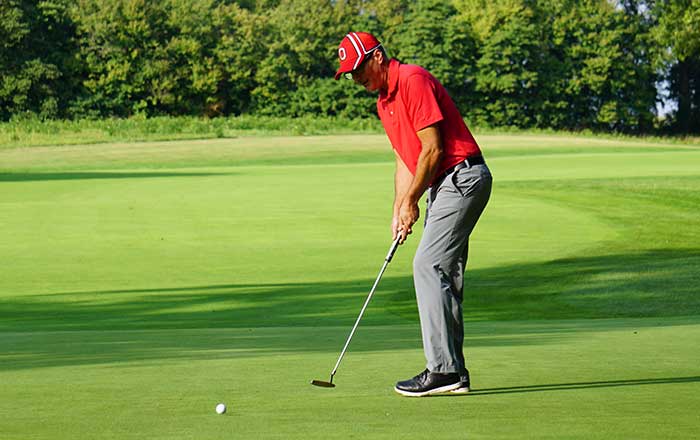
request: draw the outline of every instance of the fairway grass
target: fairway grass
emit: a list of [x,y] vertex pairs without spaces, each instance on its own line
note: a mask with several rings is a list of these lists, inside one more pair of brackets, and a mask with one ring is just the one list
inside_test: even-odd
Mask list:
[[[407,399],[393,393],[393,384],[422,370],[424,362],[411,276],[411,261],[418,237],[412,237],[396,254],[334,380],[336,389],[310,387],[312,378],[326,381],[390,244],[393,156],[384,135],[344,135],[311,137],[272,137],[0,149],[0,439],[113,439],[346,438],[563,439],[685,439],[697,437],[700,380],[700,147],[688,145],[537,135],[477,135],[494,175],[493,197],[471,240],[465,304],[465,347],[475,391],[468,396]],[[225,401],[229,412],[217,416],[214,406]]]

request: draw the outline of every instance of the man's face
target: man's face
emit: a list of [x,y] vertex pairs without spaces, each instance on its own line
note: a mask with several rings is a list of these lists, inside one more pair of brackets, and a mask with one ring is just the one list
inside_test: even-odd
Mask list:
[[357,69],[350,73],[354,82],[363,86],[369,91],[378,91],[381,85],[381,78],[379,74],[380,73],[378,67],[380,64],[377,59],[380,53],[378,50],[374,50],[360,65]]

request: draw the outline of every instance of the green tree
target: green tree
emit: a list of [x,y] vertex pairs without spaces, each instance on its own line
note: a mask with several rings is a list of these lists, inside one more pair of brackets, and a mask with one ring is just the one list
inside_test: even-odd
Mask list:
[[439,79],[459,106],[465,108],[470,107],[474,97],[473,78],[476,70],[475,61],[476,50],[470,23],[457,14],[457,12],[448,0],[418,0],[411,3],[405,13],[403,21],[398,25],[392,39],[396,56],[404,62],[423,66]]
[[551,110],[560,110],[560,117],[545,106],[545,113],[553,114],[552,122],[547,125],[559,128],[586,128],[637,132],[651,129],[653,122],[653,111],[656,100],[655,75],[650,54],[649,26],[641,14],[619,8],[605,0],[569,1],[546,1],[541,1],[541,7],[551,12],[547,28],[551,30],[550,58],[543,74],[549,90],[547,105],[552,104]]
[[214,106],[220,105],[227,114],[241,114],[249,111],[251,104],[251,93],[257,85],[256,77],[260,62],[267,52],[263,41],[268,30],[267,15],[253,12],[239,7],[235,4],[222,4],[217,7],[212,18],[212,26],[220,30],[220,35],[214,51],[216,63],[222,70],[222,76],[219,85],[219,100]]
[[[0,3],[0,120],[25,111],[48,117],[93,115],[104,116],[205,114],[209,115],[250,113],[291,116],[313,114],[361,117],[374,114],[375,96],[348,82],[331,79],[337,66],[337,44],[349,30],[369,31],[380,37],[390,56],[424,66],[440,79],[470,121],[498,126],[581,128],[639,132],[652,129],[658,66],[668,75],[672,97],[678,101],[674,129],[697,132],[700,121],[700,36],[700,0],[499,0],[237,0],[5,0]],[[657,65],[651,62],[656,52]]]
[[504,125],[627,131],[637,132],[652,129],[656,94],[655,83],[656,79],[650,56],[649,23],[641,13],[627,10],[604,0],[509,0],[493,3],[482,0],[462,0],[455,3],[460,13],[472,26],[477,42],[476,72],[474,76],[476,99],[474,110],[479,122],[500,126]]
[[657,2],[655,12],[658,17],[658,25],[654,30],[654,36],[660,48],[659,55],[659,60],[666,74],[670,87],[670,97],[677,103],[677,109],[673,115],[671,127],[674,131],[684,133],[700,133],[700,0],[668,0]]
[[538,62],[541,52],[541,34],[536,18],[535,10],[529,1],[521,0],[507,0],[496,2],[484,0],[462,0],[454,2],[463,20],[471,25],[476,42],[476,70],[473,76],[475,94],[473,114],[478,123],[491,125],[528,127],[534,125],[537,109],[533,106],[541,85],[539,79]]
[[74,58],[74,29],[67,12],[67,2],[63,0],[31,1],[24,0],[3,0],[0,4],[0,120],[6,120],[15,114],[30,112],[45,118],[51,118],[64,114],[69,102],[77,91],[78,83]]
[[261,55],[260,63],[255,76],[256,86],[251,92],[252,102],[256,113],[278,115],[293,115],[306,112],[296,106],[292,106],[293,96],[300,88],[316,88],[315,78],[323,78],[330,81],[335,71],[337,56],[335,49],[343,35],[347,32],[348,17],[353,11],[345,2],[339,1],[334,4],[325,0],[283,0],[277,8],[269,11],[268,30],[264,42],[267,52]]
[[175,97],[171,96],[170,91],[174,85],[171,78],[161,77],[160,73],[170,68],[170,62],[165,55],[164,46],[171,36],[166,27],[168,16],[162,3],[145,0],[77,0],[77,4],[73,11],[81,37],[81,57],[86,66],[86,77],[84,82],[87,92],[79,106],[84,110],[91,110],[105,116],[128,116],[138,112],[153,112],[159,104],[168,105],[175,102]]
[[[83,108],[104,115],[127,116],[137,113],[153,114],[206,114],[213,115],[240,111],[246,106],[239,101],[240,87],[253,87],[249,82],[242,81],[239,88],[236,81],[245,79],[244,71],[254,63],[245,55],[253,49],[239,42],[255,41],[256,35],[249,34],[253,26],[248,18],[251,14],[235,5],[228,5],[216,0],[169,0],[158,2],[143,0],[79,0],[74,12],[81,34],[81,55],[87,67],[87,77],[83,83],[89,92],[80,103]],[[248,65],[231,66],[230,61],[237,63],[245,61]],[[241,49],[232,49],[239,44]]]

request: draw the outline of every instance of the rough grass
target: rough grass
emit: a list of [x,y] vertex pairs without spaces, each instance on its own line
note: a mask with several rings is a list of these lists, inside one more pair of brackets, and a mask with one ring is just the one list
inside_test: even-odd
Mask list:
[[355,133],[378,133],[382,126],[376,118],[354,119],[311,117],[287,118],[244,115],[226,118],[165,117],[117,119],[51,120],[44,121],[34,118],[20,118],[0,124],[0,148],[86,144],[114,142],[159,141],[228,138],[234,138],[239,136],[300,135]]
[[[351,119],[310,116],[296,118],[242,115],[216,118],[186,117],[157,117],[147,118],[138,116],[126,119],[41,120],[30,116],[19,116],[8,122],[0,122],[0,148],[7,148],[106,143],[214,139],[259,136],[326,135],[349,134],[377,134],[384,133],[378,118],[369,116],[365,119]],[[629,141],[653,142],[657,144],[675,144],[700,146],[700,138],[684,136],[657,137],[648,135],[639,137],[616,134],[606,134],[583,131],[574,133],[560,132],[551,129],[525,130],[514,127],[502,127],[496,128],[471,126],[479,133],[493,135],[508,133],[522,137],[542,136],[549,138],[561,136],[568,137],[575,136],[579,141],[598,142],[603,139],[614,142]]]

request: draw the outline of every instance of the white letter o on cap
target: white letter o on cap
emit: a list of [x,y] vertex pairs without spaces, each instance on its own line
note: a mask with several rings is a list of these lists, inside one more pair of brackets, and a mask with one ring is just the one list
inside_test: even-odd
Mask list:
[[341,61],[343,61],[345,60],[347,56],[345,48],[342,48],[342,47],[338,49],[338,54]]

